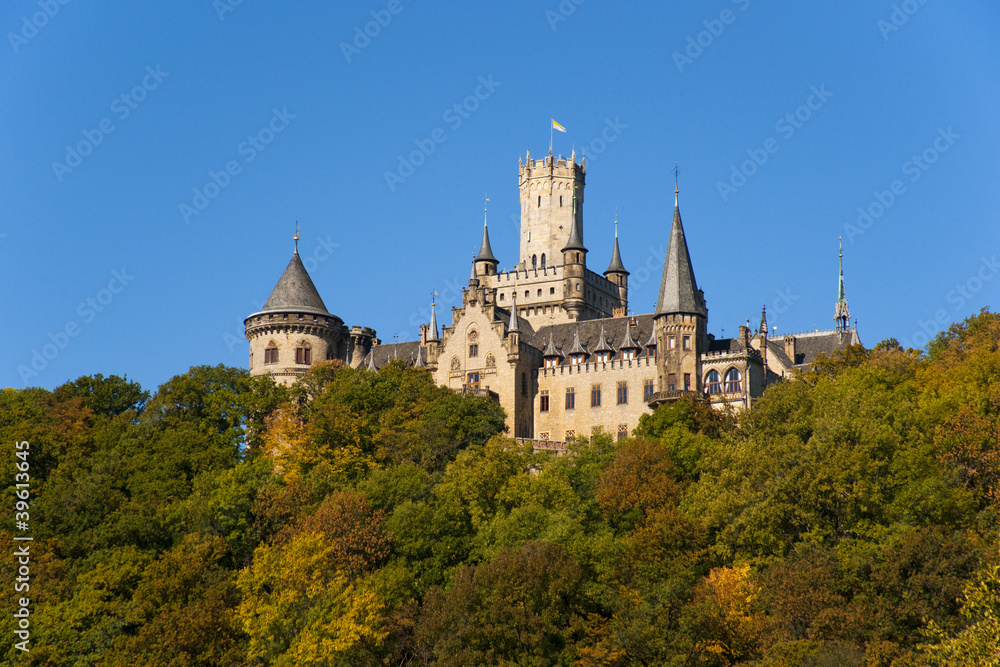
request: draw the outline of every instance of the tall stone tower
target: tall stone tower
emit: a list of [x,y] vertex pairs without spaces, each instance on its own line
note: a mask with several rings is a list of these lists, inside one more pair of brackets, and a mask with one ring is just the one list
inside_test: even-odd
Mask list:
[[[578,229],[580,246],[583,240],[582,229],[585,176],[585,164],[576,164],[574,151],[569,160],[554,158],[552,154],[540,160],[533,160],[528,152],[525,163],[519,163],[519,178],[521,217],[520,261],[526,269],[557,265],[562,261],[562,251],[575,225]],[[576,209],[573,205],[575,191]]]
[[247,338],[250,344],[249,372],[251,376],[269,374],[279,383],[289,386],[316,361],[336,359],[347,360],[350,343],[348,331],[342,319],[329,312],[306,270],[297,251],[298,234],[295,235],[296,248],[288,265],[261,311],[251,315],[244,320]]
[[707,310],[703,293],[697,286],[684,233],[675,188],[675,207],[656,311],[654,315],[654,328],[657,344],[657,369],[659,392],[664,393],[670,398],[669,392],[691,391],[700,393],[702,389],[701,366],[701,356],[707,349]]

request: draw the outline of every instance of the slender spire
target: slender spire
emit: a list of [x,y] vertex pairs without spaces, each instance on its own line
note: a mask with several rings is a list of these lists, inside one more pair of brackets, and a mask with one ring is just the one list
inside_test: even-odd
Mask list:
[[469,286],[478,286],[479,282],[477,273],[476,268],[476,259],[473,255],[471,274],[469,282]]
[[838,237],[839,245],[838,257],[839,259],[839,273],[838,296],[835,312],[836,328],[838,332],[846,332],[850,327],[850,314],[845,293],[843,266],[842,237]]
[[553,335],[550,331],[550,339],[548,345],[543,353],[543,357],[561,357],[563,356],[560,350],[555,346],[554,341]]
[[[708,317],[702,294],[697,286],[686,241],[677,199],[678,190],[675,184],[675,207],[657,305],[655,315],[663,315],[673,313],[689,313]],[[675,168],[675,177],[679,170]]]
[[598,342],[594,349],[595,352],[600,352],[604,351],[615,352],[615,350],[608,342],[606,338],[605,331],[603,324],[602,323],[601,331]]
[[579,326],[578,324],[574,334],[574,338],[572,347],[569,351],[569,354],[573,355],[576,354],[585,355],[589,355],[589,352],[586,347],[581,344],[579,336]]
[[631,320],[626,320],[626,327],[624,339],[619,347],[620,350],[635,349],[640,349],[640,346],[636,343],[631,334]]
[[573,220],[571,226],[570,234],[566,246],[562,248],[562,252],[570,250],[577,250],[587,252],[583,244],[583,234],[577,210],[577,188],[574,184],[573,193]]
[[495,265],[499,263],[496,257],[495,257],[491,248],[488,232],[487,219],[487,208],[489,199],[484,196],[484,222],[483,235],[481,247],[479,252],[474,261],[480,261],[493,263]]
[[432,294],[432,309],[429,327],[430,336],[429,340],[439,340],[437,319],[436,316],[436,309],[435,298],[438,292],[434,291]]
[[759,329],[759,333],[766,336],[768,332],[768,327],[766,319],[766,304],[762,306],[762,314],[761,321]]
[[606,276],[611,273],[619,273],[627,276],[629,273],[624,267],[621,259],[618,240],[618,216],[616,208],[615,219],[615,233],[612,257],[608,269],[603,273]]
[[421,368],[426,368],[426,363],[423,357],[423,346],[418,344],[416,358],[414,362],[414,367]]
[[375,362],[375,346],[373,345],[368,355],[366,365],[366,369],[370,371],[376,371],[377,369]]
[[517,312],[516,295],[517,289],[516,284],[512,294],[512,303],[510,311],[510,318],[508,328],[509,331],[520,331],[519,319]]

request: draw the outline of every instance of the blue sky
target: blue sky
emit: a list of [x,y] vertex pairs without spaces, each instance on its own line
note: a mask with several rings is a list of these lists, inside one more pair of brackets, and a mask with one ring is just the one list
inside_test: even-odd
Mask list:
[[866,345],[892,336],[921,348],[928,335],[995,302],[1000,274],[1000,186],[1000,6],[991,1],[765,3],[760,0],[719,0],[697,3],[611,3],[594,0],[441,4],[405,0],[346,3],[186,0],[176,3],[9,0],[0,11],[4,40],[0,52],[0,271],[1,386],[51,388],[84,374],[126,374],[150,389],[197,364],[247,365],[241,321],[265,300],[289,260],[296,218],[302,226],[301,253],[329,309],[350,324],[373,326],[384,341],[415,339],[433,290],[439,291],[439,318],[448,322],[481,235],[483,195],[490,196],[491,239],[502,269],[517,263],[517,159],[547,152],[551,116],[569,130],[555,136],[555,152],[588,154],[584,234],[591,268],[602,272],[610,258],[616,207],[623,260],[631,275],[630,305],[637,314],[653,310],[672,209],[673,167],[680,164],[681,208],[695,272],[709,305],[709,332],[732,335],[747,318],[758,323],[762,303],[779,332],[832,328],[837,275],[837,236],[843,236],[847,295]]

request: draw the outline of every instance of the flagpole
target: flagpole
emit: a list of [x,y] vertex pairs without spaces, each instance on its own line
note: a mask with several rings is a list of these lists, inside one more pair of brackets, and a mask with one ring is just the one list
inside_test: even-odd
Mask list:
[[550,143],[549,154],[551,157],[553,148],[554,125],[555,124],[550,121]]

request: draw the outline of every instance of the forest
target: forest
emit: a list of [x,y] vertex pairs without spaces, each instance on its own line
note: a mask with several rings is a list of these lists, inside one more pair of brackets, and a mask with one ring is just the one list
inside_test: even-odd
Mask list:
[[[336,362],[316,364],[291,390],[230,367],[194,367],[151,392],[124,377],[85,376],[54,389],[4,389],[0,395],[3,484],[8,505],[0,531],[4,544],[30,533],[30,591],[15,592],[19,569],[10,547],[0,567],[2,662],[11,665],[321,665],[836,666],[1000,665],[1000,315],[985,310],[939,334],[924,350],[907,350],[891,339],[868,349],[853,346],[770,388],[750,410],[733,416],[692,400],[658,407],[624,440],[600,433],[573,441],[565,455],[535,452],[506,436],[501,408],[488,399],[459,395],[435,385],[427,371],[395,363],[378,371],[354,370]],[[31,466],[28,533],[15,524],[16,471]],[[14,611],[19,597],[30,599],[30,651],[18,649]]]

